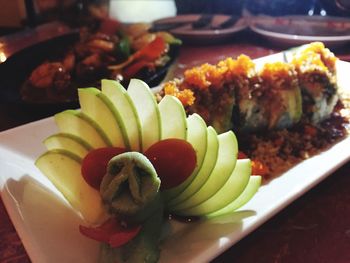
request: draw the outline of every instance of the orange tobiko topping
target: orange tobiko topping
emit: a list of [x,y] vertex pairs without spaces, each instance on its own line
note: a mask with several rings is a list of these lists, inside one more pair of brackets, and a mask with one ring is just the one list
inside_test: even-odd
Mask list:
[[164,91],[165,95],[171,95],[177,97],[181,102],[184,106],[189,106],[193,104],[195,100],[194,92],[188,89],[180,90],[179,89],[174,82],[168,82],[164,84]]
[[254,63],[248,56],[244,55],[239,55],[236,60],[232,59],[233,58],[228,58],[225,60],[219,62],[218,65],[220,67],[227,67],[226,78],[226,79],[231,80],[233,76],[243,75],[247,75],[249,76],[255,69],[255,65]]

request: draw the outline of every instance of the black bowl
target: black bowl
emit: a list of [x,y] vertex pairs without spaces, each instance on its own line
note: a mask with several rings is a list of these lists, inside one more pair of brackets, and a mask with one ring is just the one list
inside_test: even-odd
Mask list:
[[[43,110],[51,112],[57,112],[66,109],[79,107],[78,99],[76,95],[66,99],[57,101],[47,100],[26,100],[21,96],[21,92],[24,86],[28,84],[27,80],[33,70],[38,66],[49,59],[61,58],[69,46],[72,46],[75,42],[79,40],[79,32],[72,32],[72,33],[53,38],[46,41],[34,44],[21,50],[10,57],[4,62],[0,64],[0,103],[16,104],[31,110]],[[157,86],[164,78],[169,68],[176,58],[179,51],[179,45],[171,45],[168,55],[170,59],[163,67],[157,67],[154,71],[144,70],[140,71],[135,77],[143,80],[151,87]],[[77,88],[92,86],[97,86],[99,83],[89,83],[82,86],[77,84]],[[128,79],[121,83],[127,88]]]

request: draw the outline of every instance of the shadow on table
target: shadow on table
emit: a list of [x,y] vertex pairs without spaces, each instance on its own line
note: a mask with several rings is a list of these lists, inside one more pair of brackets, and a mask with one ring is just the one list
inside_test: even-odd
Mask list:
[[29,256],[33,262],[96,262],[99,248],[98,243],[88,239],[81,235],[79,231],[79,224],[83,224],[82,220],[76,212],[64,201],[62,197],[32,177],[31,175],[23,174],[18,181],[10,177],[6,182],[1,193],[4,204]]

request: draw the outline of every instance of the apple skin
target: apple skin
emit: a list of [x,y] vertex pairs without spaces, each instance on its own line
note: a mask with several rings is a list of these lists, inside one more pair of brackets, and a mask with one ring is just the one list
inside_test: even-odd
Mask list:
[[106,218],[106,214],[99,192],[88,185],[81,174],[81,158],[73,153],[66,150],[50,150],[39,156],[35,163],[35,164],[43,174],[45,174],[48,178],[63,195],[75,210],[80,212],[85,220],[92,224],[97,224],[101,222]]
[[207,129],[207,150],[204,158],[203,163],[198,172],[198,173],[191,183],[186,187],[186,189],[173,199],[169,201],[168,206],[171,208],[182,202],[187,199],[199,190],[209,177],[217,161],[218,156],[219,142],[216,131],[213,127],[209,126]]
[[238,160],[234,169],[229,178],[223,186],[212,196],[208,199],[199,204],[189,208],[182,210],[175,211],[180,215],[189,216],[201,216],[212,213],[219,210],[223,208],[234,201],[235,199],[239,197],[246,187],[249,181],[251,173],[251,161],[248,159],[242,159]]
[[162,131],[161,138],[162,140],[170,138],[174,138],[186,140],[187,138],[187,127],[186,114],[182,104],[175,96],[165,95],[158,105],[161,117],[161,127]]
[[63,133],[57,133],[46,138],[43,142],[47,149],[49,150],[60,149],[67,150],[77,155],[81,158],[84,158],[87,154],[92,148],[90,144],[81,138],[71,134]]
[[119,112],[122,121],[126,130],[126,135],[128,139],[130,150],[135,151],[141,151],[142,146],[141,127],[140,121],[138,117],[137,111],[130,97],[125,89],[118,81],[112,80],[103,79],[101,82],[101,87],[102,93],[108,97],[110,101]]
[[96,122],[87,115],[80,111],[76,110],[66,110],[62,112],[55,115],[55,121],[61,132],[65,133],[69,133],[88,141],[93,148],[100,148],[110,146],[112,146],[112,144],[103,130]]
[[261,185],[262,179],[262,178],[263,177],[254,175],[255,176],[250,176],[249,181],[246,187],[242,193],[234,200],[223,208],[216,211],[212,213],[205,215],[206,218],[211,218],[227,214],[232,213],[243,206],[250,201],[253,197],[258,191]]
[[163,195],[167,203],[172,199],[179,195],[179,194],[187,188],[196,176],[204,160],[205,155],[207,151],[207,127],[205,121],[197,114],[192,114],[187,119],[187,127],[188,125],[187,134],[187,142],[189,142],[195,150],[196,154],[197,163],[195,168],[191,175],[181,184],[173,188],[163,191]]
[[95,88],[80,88],[78,90],[79,100],[81,108],[81,111],[87,115],[97,123],[105,133],[110,141],[114,147],[126,148],[130,149],[128,139],[126,135],[126,130],[120,114],[118,110],[114,106],[114,105],[105,94],[101,93],[101,91]]
[[128,87],[127,92],[130,97],[133,104],[137,111],[138,118],[140,121],[141,126],[142,142],[142,146],[141,151],[143,152],[147,150],[151,145],[160,140],[162,132],[161,129],[161,118],[158,105],[155,99],[155,97],[146,83],[140,80],[136,79],[131,79]]
[[172,208],[172,211],[178,211],[186,209],[197,205],[207,200],[218,192],[225,184],[229,179],[231,175],[234,170],[236,164],[238,151],[238,145],[236,137],[232,131],[229,131],[222,134],[218,135],[219,143],[219,149],[217,161],[214,168],[203,186],[194,194],[188,199]]

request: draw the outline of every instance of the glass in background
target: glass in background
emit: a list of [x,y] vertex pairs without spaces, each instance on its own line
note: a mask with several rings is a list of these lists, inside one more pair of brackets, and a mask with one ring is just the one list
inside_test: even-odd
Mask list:
[[174,0],[109,0],[109,13],[110,17],[118,20],[124,23],[129,23],[150,22],[162,18],[174,16],[176,15],[176,6]]

